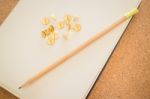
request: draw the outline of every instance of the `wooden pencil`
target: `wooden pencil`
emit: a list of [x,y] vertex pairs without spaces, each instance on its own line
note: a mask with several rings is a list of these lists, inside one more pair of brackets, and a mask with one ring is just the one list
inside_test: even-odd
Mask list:
[[88,46],[92,43],[99,39],[107,34],[122,23],[134,15],[138,12],[137,8],[132,9],[130,12],[129,12],[125,14],[125,15],[115,22],[106,28],[102,31],[98,33],[94,36],[85,42],[80,46],[69,53],[63,57],[62,57],[58,60],[52,64],[48,66],[48,67],[41,71],[39,73],[32,77],[20,86],[19,89],[20,89],[31,84],[37,80],[41,77],[43,76],[57,67],[73,56],[78,53],[82,50]]

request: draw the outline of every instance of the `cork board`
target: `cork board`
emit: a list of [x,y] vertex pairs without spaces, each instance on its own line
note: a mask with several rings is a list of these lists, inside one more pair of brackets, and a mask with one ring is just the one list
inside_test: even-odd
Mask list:
[[[108,62],[105,69],[100,78],[101,79],[98,79],[96,84],[93,89],[89,95],[89,98],[94,99],[103,98],[101,99],[117,98],[121,98],[126,99],[124,98],[135,99],[139,99],[143,98],[145,99],[149,99],[150,97],[149,92],[150,94],[150,87],[149,89],[150,83],[149,75],[150,73],[150,62],[149,64],[150,54],[149,50],[150,48],[149,43],[150,37],[148,33],[149,33],[149,21],[150,21],[148,17],[146,17],[150,15],[150,12],[148,11],[150,4],[148,0],[144,0],[141,5],[140,8],[140,13],[136,16],[134,18],[125,33],[117,47],[112,56]],[[1,97],[4,99],[13,98],[13,96],[10,96],[7,92],[2,89],[0,91],[0,99]],[[2,11],[6,12],[3,10],[2,10]],[[7,2],[6,0],[4,1]]]

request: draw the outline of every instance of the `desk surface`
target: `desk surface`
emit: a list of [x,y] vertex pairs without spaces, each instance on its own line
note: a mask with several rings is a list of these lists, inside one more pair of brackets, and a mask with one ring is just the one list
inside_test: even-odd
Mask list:
[[[142,2],[139,10],[139,14],[134,17],[129,25],[120,41],[108,62],[107,63],[101,75],[98,79],[90,93],[88,97],[90,99],[150,99],[150,47],[150,9],[150,1],[148,0],[142,0]],[[0,0],[0,24],[3,24],[2,23],[7,16],[11,11],[18,1],[19,0]],[[0,99],[17,99],[16,97],[12,95],[8,92],[1,88],[0,89]]]

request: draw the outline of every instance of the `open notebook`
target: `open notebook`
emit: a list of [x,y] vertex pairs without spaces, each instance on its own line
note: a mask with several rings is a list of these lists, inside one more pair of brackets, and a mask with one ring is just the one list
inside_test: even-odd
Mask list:
[[[88,47],[61,65],[38,80],[33,84],[20,90],[17,88],[22,84],[29,78],[40,71],[47,66],[68,53],[80,45],[88,39],[94,35],[99,32],[122,16],[124,15],[124,13],[139,5],[140,0],[80,0],[20,0],[16,7],[1,26],[0,29],[0,86],[4,88],[12,93],[18,97],[24,99],[84,99],[87,95],[92,87],[95,81],[105,64],[112,52],[128,24],[129,20],[124,23],[111,32]],[[54,46],[48,46],[46,42],[41,37],[40,33],[43,28],[40,22],[42,18],[46,16],[50,16],[51,13],[54,13],[58,16],[64,16],[65,14],[69,14],[76,15],[80,16],[80,22],[82,25],[82,30],[80,33],[76,33],[69,41],[66,41],[61,38],[60,37]]]

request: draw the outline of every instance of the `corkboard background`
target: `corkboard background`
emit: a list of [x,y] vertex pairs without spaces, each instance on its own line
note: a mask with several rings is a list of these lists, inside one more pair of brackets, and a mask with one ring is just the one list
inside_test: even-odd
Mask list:
[[[150,0],[142,0],[142,2],[139,9],[139,13],[134,17],[129,25],[121,39],[113,53],[106,65],[101,75],[97,80],[93,88],[89,94],[87,99],[150,99]],[[8,15],[15,6],[17,4],[18,0],[0,0],[0,25],[5,20]],[[17,98],[5,90],[0,87],[0,99],[17,99]]]

